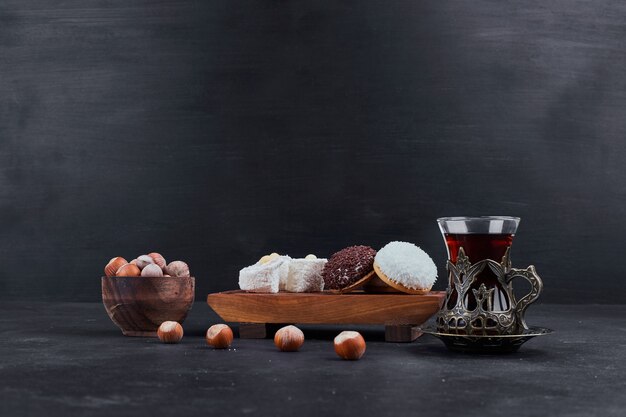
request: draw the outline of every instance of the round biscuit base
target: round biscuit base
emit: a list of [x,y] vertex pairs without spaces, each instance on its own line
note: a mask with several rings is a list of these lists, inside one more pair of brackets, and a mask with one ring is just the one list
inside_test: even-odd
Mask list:
[[374,294],[397,294],[402,292],[390,286],[385,282],[380,279],[377,274],[363,286],[364,292]]
[[375,275],[375,271],[372,270],[371,272],[367,274],[362,278],[350,285],[341,289],[333,289],[325,290],[325,292],[329,292],[333,293],[342,294],[350,292],[355,290],[359,288],[372,279]]
[[392,280],[385,274],[382,271],[376,262],[374,264],[374,271],[383,282],[399,291],[410,294],[419,295],[424,295],[430,292],[431,288],[417,289],[409,288],[397,282]]

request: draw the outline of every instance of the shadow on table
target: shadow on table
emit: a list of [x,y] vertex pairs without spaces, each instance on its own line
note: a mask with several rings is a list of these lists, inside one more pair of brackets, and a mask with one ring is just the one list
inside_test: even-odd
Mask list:
[[385,335],[384,326],[379,329],[368,328],[364,328],[360,326],[353,326],[347,325],[344,327],[333,326],[332,328],[324,328],[303,326],[302,329],[307,339],[316,340],[333,340],[341,331],[348,330],[358,331],[366,341],[379,342],[385,342]]
[[537,362],[551,361],[551,353],[543,349],[537,349],[530,347],[522,347],[516,352],[497,354],[481,354],[449,351],[443,344],[421,343],[417,343],[410,347],[411,352],[422,357],[439,357],[448,360],[466,360],[470,358],[478,360],[482,359],[491,361],[495,358],[499,358],[504,361],[517,361],[527,359]]

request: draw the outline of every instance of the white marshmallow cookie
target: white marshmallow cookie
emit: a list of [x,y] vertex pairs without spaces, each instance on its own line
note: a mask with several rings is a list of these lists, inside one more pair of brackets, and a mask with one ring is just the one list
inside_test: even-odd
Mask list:
[[286,282],[289,271],[289,263],[291,259],[289,256],[276,256],[269,260],[269,259],[264,262],[260,261],[253,265],[241,269],[239,273],[239,285],[241,290],[260,293],[278,293],[281,286],[281,282]]
[[414,244],[406,242],[394,241],[389,243],[377,252],[374,261],[375,270],[381,279],[391,286],[401,291],[412,293],[426,293],[431,289],[437,278],[437,269],[435,264],[428,254]]

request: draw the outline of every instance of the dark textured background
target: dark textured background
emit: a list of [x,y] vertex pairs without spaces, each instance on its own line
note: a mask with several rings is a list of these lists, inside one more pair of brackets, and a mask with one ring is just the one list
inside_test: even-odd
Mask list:
[[186,259],[197,277],[197,295],[237,287],[237,270],[272,250],[300,257],[310,252],[327,256],[348,244],[369,244],[377,248],[393,239],[413,241],[432,254],[441,271],[437,288],[444,288],[444,246],[434,219],[444,215],[507,214],[524,218],[512,252],[515,265],[535,263],[546,284],[544,302],[623,302],[623,241],[626,230],[626,5],[620,1],[304,1],[77,1],[3,0],[0,9],[0,297],[63,300],[99,300],[102,266],[115,254],[130,258],[155,249],[170,259]]

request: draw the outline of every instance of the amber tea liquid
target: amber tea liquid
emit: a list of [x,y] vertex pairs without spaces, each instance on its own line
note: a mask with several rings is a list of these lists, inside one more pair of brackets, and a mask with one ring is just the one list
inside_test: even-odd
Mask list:
[[[513,234],[459,234],[445,233],[444,235],[449,254],[449,259],[456,264],[459,248],[463,247],[465,253],[472,264],[476,263],[485,259],[490,259],[500,263],[508,248],[510,248],[513,240]],[[483,282],[487,288],[494,288],[493,298],[492,299],[493,311],[505,311],[509,309],[510,303],[501,285],[498,281],[496,276],[487,265],[484,270],[478,274],[476,280],[472,285],[466,296],[466,308],[473,311],[476,307],[476,301],[473,294],[472,289],[477,289]],[[453,295],[448,301],[448,308],[453,308],[456,302],[456,295],[458,294],[455,290]]]

